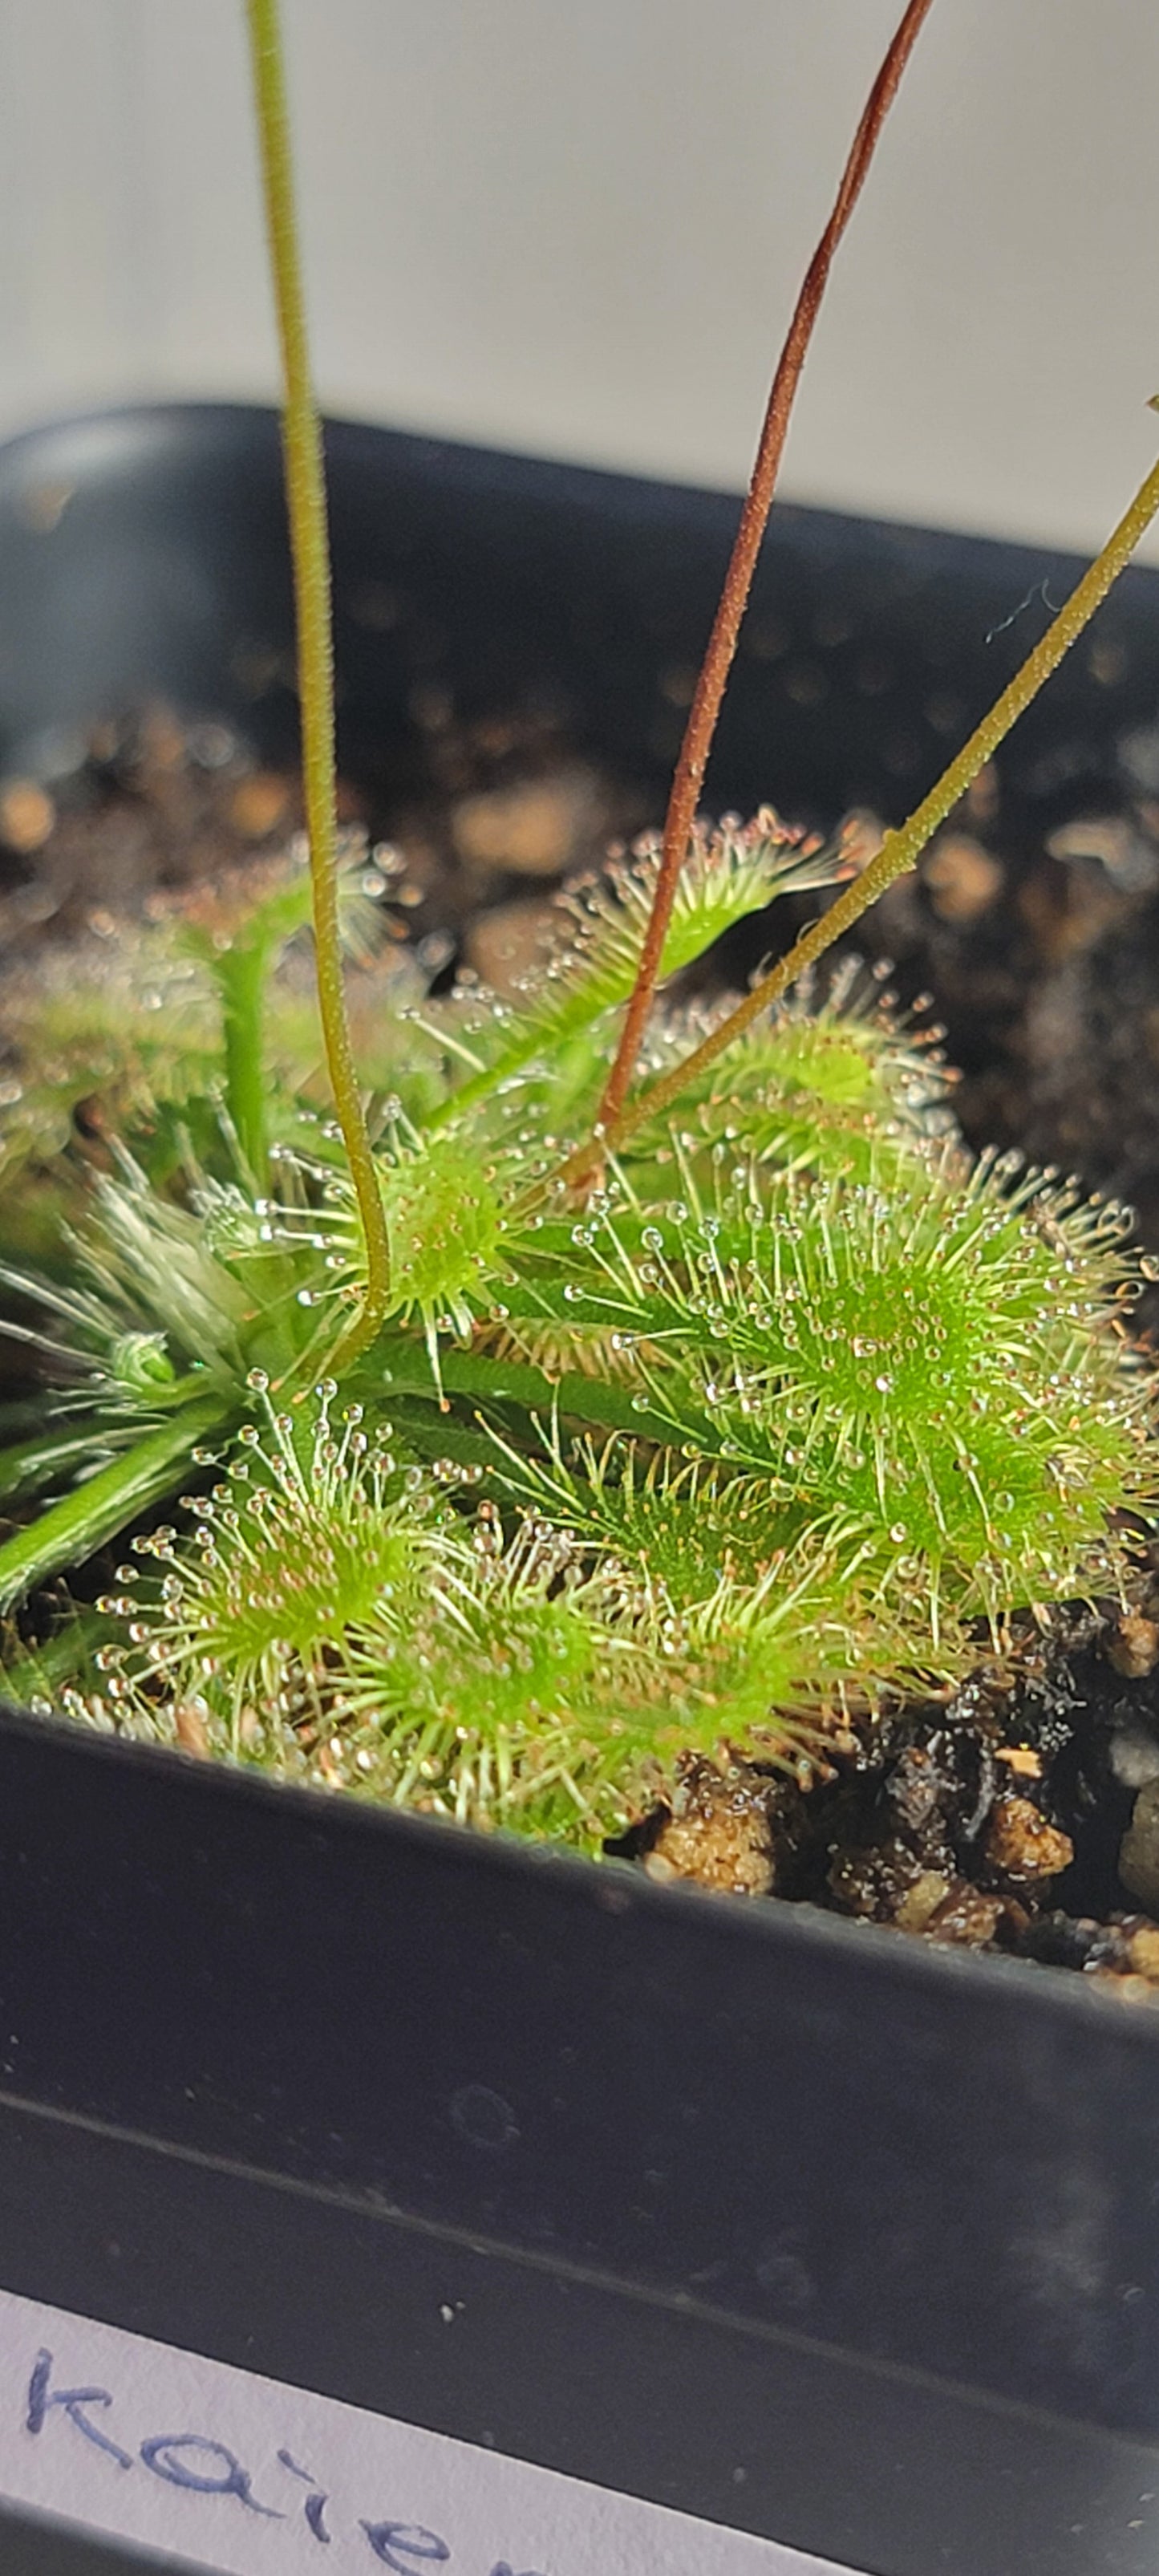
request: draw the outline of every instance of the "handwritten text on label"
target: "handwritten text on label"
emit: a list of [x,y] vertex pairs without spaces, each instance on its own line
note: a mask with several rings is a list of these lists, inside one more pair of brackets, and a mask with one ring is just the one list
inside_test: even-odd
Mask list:
[[856,2576],[784,2545],[702,2520],[16,2296],[0,2290],[0,2501],[163,2552],[221,2576],[374,2576],[379,2567],[399,2576],[576,2576],[806,2576]]

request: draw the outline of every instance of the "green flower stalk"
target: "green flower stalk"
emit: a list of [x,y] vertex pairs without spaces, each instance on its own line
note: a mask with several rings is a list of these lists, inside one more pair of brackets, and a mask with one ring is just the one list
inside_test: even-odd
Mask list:
[[[347,1364],[372,1339],[387,1305],[390,1273],[389,1244],[354,1061],[343,984],[337,884],[337,818],[330,582],[321,427],[312,389],[294,200],[291,146],[277,0],[246,0],[268,231],[284,371],[283,444],[296,603],[304,794],[312,881],[319,1000],[328,1068],[365,1242],[366,1282],[361,1313],[347,1329],[334,1364]],[[256,1100],[243,1113],[247,1124],[261,1115]]]

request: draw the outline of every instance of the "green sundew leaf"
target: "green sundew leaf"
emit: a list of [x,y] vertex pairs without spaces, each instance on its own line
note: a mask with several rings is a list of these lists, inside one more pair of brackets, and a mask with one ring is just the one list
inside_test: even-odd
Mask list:
[[391,1252],[391,1295],[393,1308],[433,1314],[469,1292],[494,1263],[502,1219],[496,1193],[478,1159],[456,1137],[447,1137],[431,1150],[390,1163],[380,1156],[378,1165]]
[[[867,1183],[904,1182],[906,1159],[922,1165],[947,1127],[948,1077],[923,1044],[911,1044],[889,1018],[838,1000],[816,1014],[792,1007],[756,1026],[727,1056],[690,1083],[678,1106],[681,1168],[711,1204],[716,1185],[715,1164],[726,1147],[729,1168],[757,1165]],[[673,1188],[673,1117],[637,1130],[616,1162],[625,1183],[640,1200],[663,1200]],[[684,1041],[674,1029],[660,1040],[676,1056]]]
[[119,1427],[103,1423],[78,1433],[75,1429],[66,1433],[45,1432],[38,1438],[14,1445],[0,1453],[0,1502],[6,1504],[35,1494],[57,1480],[62,1473],[80,1467],[93,1458],[94,1450],[103,1454],[110,1447],[132,1439],[134,1426],[127,1422]]
[[18,1085],[0,1110],[0,1161],[7,1202],[15,1179],[26,1166],[43,1194],[47,1181],[71,1203],[74,1174],[65,1155],[77,1102],[96,1094],[107,1120],[123,1133],[151,1120],[157,1102],[205,1088],[219,1056],[212,992],[188,962],[175,958],[171,934],[159,927],[139,934],[125,925],[115,938],[80,953],[72,944],[50,947],[5,976],[5,1039],[17,1063]]
[[205,926],[193,918],[180,924],[176,943],[218,978],[223,958],[237,952],[268,956],[309,925],[311,917],[311,886],[308,871],[304,868],[237,914],[225,932],[218,921]]
[[[233,1378],[240,1364],[240,1332],[253,1306],[242,1280],[215,1255],[209,1198],[198,1212],[180,1208],[153,1192],[138,1167],[126,1163],[126,1178],[99,1180],[89,1221],[77,1246],[77,1269],[91,1287],[47,1299],[56,1312],[75,1321],[81,1340],[100,1353],[119,1337],[163,1334],[171,1349],[222,1378]],[[212,1202],[228,1205],[237,1194],[216,1190]],[[24,1294],[30,1283],[17,1281]]]
[[783,1093],[796,1093],[834,1108],[874,1110],[884,1115],[896,1106],[898,1077],[921,1082],[924,1091],[943,1087],[933,1083],[928,1065],[901,1044],[893,1030],[864,1013],[851,1011],[843,1016],[831,1011],[811,1016],[787,1012],[770,1024],[762,1048],[739,1056],[737,1072],[753,1086],[771,1077]]
[[11,1702],[24,1707],[38,1699],[56,1702],[64,1689],[97,1690],[102,1678],[93,1660],[99,1648],[117,1637],[117,1623],[105,1612],[73,1606],[49,1638],[28,1646],[14,1635],[10,1651],[0,1659],[0,1687]]
[[[857,1533],[873,1580],[898,1604],[929,1600],[935,1633],[941,1611],[968,1616],[1081,1586],[1114,1505],[1153,1497],[1156,1479],[1143,1431],[1155,1400],[1145,1369],[1130,1366],[1110,1325],[1108,1300],[1129,1274],[1116,1226],[1031,1180],[1011,1197],[1001,1170],[968,1177],[950,1152],[875,1165],[870,1186],[748,1168],[737,1186],[723,1165],[718,1206],[663,1206],[650,1224],[620,1210],[577,1227],[563,1288],[551,1254],[519,1256],[524,1276],[505,1296],[510,1326],[544,1368],[578,1367],[581,1349],[652,1439],[687,1462],[745,1473],[763,1487],[772,1544],[826,1537],[840,1524]],[[601,1393],[589,1391],[578,1418],[601,1420]]]
[[819,1700],[827,1677],[848,1664],[848,1636],[840,1581],[822,1556],[779,1563],[753,1588],[718,1581],[679,1628],[680,1652],[673,1654],[673,1621],[650,1583],[635,1587],[622,1566],[588,1562],[586,1550],[539,1519],[524,1521],[502,1556],[475,1556],[461,1577],[435,1584],[417,1624],[386,1616],[346,1638],[338,1691],[361,1786],[396,1803],[430,1806],[466,1821],[595,1847],[654,1797],[657,1769],[691,1748],[714,1754],[725,1736],[754,1733],[763,1761],[791,1760],[812,1732],[807,1718],[785,1719],[777,1698]]
[[[408,1139],[377,1155],[377,1171],[390,1250],[391,1270],[386,1315],[420,1321],[433,1357],[443,1330],[467,1331],[496,1266],[503,1226],[502,1203],[484,1157],[455,1132],[412,1146]],[[365,1262],[362,1230],[349,1180],[339,1175],[327,1191],[327,1226],[332,1246],[329,1279],[344,1274],[345,1283],[363,1283]]]
[[449,1391],[471,1396],[482,1403],[544,1409],[551,1406],[556,1390],[550,1378],[535,1366],[509,1358],[453,1352],[448,1354],[444,1374],[444,1383]]
[[371,1619],[387,1595],[396,1617],[413,1617],[421,1603],[432,1535],[413,1505],[397,1459],[361,1448],[361,1435],[331,1425],[328,1410],[319,1409],[312,1423],[274,1417],[266,1436],[225,1461],[227,1504],[212,1496],[204,1508],[214,1544],[201,1549],[186,1543],[167,1550],[162,1562],[169,1571],[156,1593],[147,1581],[132,1597],[143,1629],[144,1671],[159,1676],[222,1672],[231,1695],[269,1702],[272,1678],[291,1656],[307,1671],[348,1626]]
[[[312,923],[313,913],[312,885],[307,861],[290,858],[255,899],[252,878],[244,877],[234,886],[217,887],[208,901],[204,920],[191,907],[173,926],[169,935],[176,951],[195,958],[216,980],[223,956],[241,951],[272,957]],[[376,906],[365,892],[363,882],[367,859],[365,836],[357,830],[341,833],[337,857],[337,891],[343,943],[353,954],[364,954],[377,921]]]
[[[1130,1368],[1107,1324],[1106,1297],[1123,1271],[1122,1255],[1051,1192],[1014,1207],[983,1173],[965,1187],[928,1172],[921,1190],[791,1189],[754,1222],[749,1257],[718,1261],[697,1298],[692,1228],[654,1297],[669,1319],[669,1370],[656,1377],[652,1402],[672,1410],[674,1439],[698,1400],[710,1404],[719,1453],[776,1482],[808,1519],[836,1509],[867,1533],[880,1580],[916,1600],[925,1590],[963,1613],[1017,1606],[1054,1590],[1082,1588],[1084,1553],[1101,1548],[1107,1512],[1155,1491],[1143,1430],[1154,1400],[1144,1370]],[[683,1300],[688,1310],[683,1341],[676,1334]]]
[[[43,1282],[0,1265],[0,1285],[46,1308],[55,1329],[48,1345],[58,1357],[97,1365],[88,1400],[99,1409],[111,1402],[151,1414],[184,1403],[183,1363],[228,1394],[239,1395],[247,1366],[258,1363],[278,1377],[294,1364],[313,1327],[307,1317],[315,1288],[324,1275],[317,1248],[308,1235],[270,1247],[262,1214],[246,1191],[195,1172],[194,1204],[182,1207],[152,1188],[137,1164],[122,1153],[120,1176],[98,1179],[85,1220],[68,1245],[72,1263],[63,1283]],[[28,1340],[29,1328],[0,1320],[0,1330]]]
[[[651,1404],[641,1405],[634,1390],[570,1368],[553,1375],[525,1362],[452,1349],[440,1357],[441,1392],[445,1398],[470,1399],[474,1412],[510,1423],[512,1412],[524,1416],[528,1440],[543,1445],[536,1423],[557,1411],[570,1421],[601,1430],[621,1430],[649,1440],[670,1437],[671,1425]],[[461,1429],[451,1438],[453,1426],[447,1415],[436,1413],[429,1433],[419,1428],[422,1418],[416,1399],[435,1405],[441,1396],[422,1345],[415,1339],[407,1359],[394,1349],[388,1385],[376,1393],[375,1403],[386,1406],[425,1454],[445,1454],[493,1461],[495,1451],[486,1445],[464,1447]]]
[[[629,1386],[621,1386],[580,1370],[564,1369],[556,1377],[541,1376],[543,1388],[542,1412],[555,1411],[569,1421],[601,1430],[623,1431],[645,1439],[663,1440],[670,1436],[671,1426],[659,1409]],[[477,1391],[480,1404],[486,1403],[491,1389],[482,1384]]]
[[726,1579],[754,1582],[799,1534],[797,1522],[786,1512],[784,1497],[769,1480],[726,1472],[702,1459],[685,1464],[668,1450],[641,1447],[637,1440],[612,1435],[598,1451],[592,1442],[583,1443],[573,1466],[567,1464],[561,1448],[555,1444],[547,1457],[525,1457],[502,1442],[498,1480],[513,1496],[591,1545],[638,1569],[641,1580],[680,1609],[704,1600]]
[[500,1555],[468,1553],[459,1567],[438,1568],[418,1618],[396,1619],[391,1607],[345,1639],[339,1684],[345,1740],[352,1727],[360,1786],[397,1804],[417,1804],[469,1822],[593,1843],[627,1812],[621,1780],[635,1773],[655,1734],[657,1706],[664,1707],[666,1675],[643,1606],[626,1599],[623,1586],[585,1568],[569,1541],[525,1523]]
[[[390,1412],[400,1455],[426,1462],[449,1462],[451,1466],[474,1470],[487,1468],[494,1460],[491,1445],[483,1431],[465,1425],[455,1414],[442,1414],[432,1402],[421,1402],[416,1395],[404,1393],[392,1398]],[[448,1486],[453,1488],[453,1478],[447,1477]]]
[[50,1507],[0,1547],[0,1614],[10,1610],[41,1582],[64,1567],[82,1561],[178,1484],[193,1448],[227,1421],[231,1408],[217,1395],[190,1400],[179,1413]]
[[[574,889],[569,899],[573,925],[571,949],[546,958],[534,1005],[510,1011],[495,1029],[501,1041],[495,1054],[430,1114],[428,1128],[442,1125],[543,1056],[555,1063],[594,1022],[629,999],[652,904],[659,858],[659,841],[653,841],[632,860],[610,870],[606,881]],[[800,846],[787,835],[772,810],[764,807],[747,828],[697,829],[680,880],[660,966],[661,983],[688,967],[736,923],[783,893],[831,883],[844,867],[843,853]],[[487,1045],[487,1024],[478,1033],[480,1050]]]

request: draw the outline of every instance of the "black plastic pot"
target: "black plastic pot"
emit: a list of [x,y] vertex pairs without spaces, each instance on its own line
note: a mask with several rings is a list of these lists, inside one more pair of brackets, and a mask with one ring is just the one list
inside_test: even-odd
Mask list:
[[[660,1890],[624,1871],[568,1862],[16,1719],[0,1728],[0,2284],[21,2294],[803,2549],[871,2576],[1142,2576],[1154,2568],[1159,2477],[1159,2025],[1062,1974],[946,1953],[806,1911]],[[45,2563],[0,2531],[5,2572]]]
[[[736,501],[722,496],[512,457],[341,422],[327,428],[342,767],[385,815],[430,771],[430,692],[440,691],[462,717],[540,718],[641,788],[646,812],[657,818],[736,520]],[[68,421],[0,447],[0,766],[33,768],[74,727],[158,697],[189,713],[233,716],[267,757],[289,750],[295,735],[290,594],[275,415],[232,407],[169,406]],[[1079,569],[1069,556],[781,506],[775,509],[708,782],[714,807],[749,811],[770,794],[795,820],[827,820],[863,800],[892,820],[914,805],[1041,628]],[[1066,662],[1001,755],[1006,796],[1040,805],[1115,782],[1123,743],[1159,717],[1159,573],[1132,569],[1119,583],[1088,643]]]
[[[0,2283],[3,2289],[881,2576],[1152,2576],[1159,2534],[1159,2022],[1062,1973],[943,1952],[799,1909],[715,1899],[262,1783],[10,1715],[0,1727]],[[726,502],[341,427],[331,435],[347,768],[377,777],[421,752],[407,707],[423,669],[477,701],[548,686],[566,698],[570,729],[647,782],[657,775],[658,676],[696,649],[733,514]],[[13,765],[50,729],[158,693],[199,713],[243,711],[242,683],[289,641],[274,427],[266,416],[194,410],[68,426],[0,454],[0,741]],[[757,612],[786,619],[830,681],[811,707],[779,678],[782,657],[748,662],[718,762],[720,800],[746,804],[767,788],[773,738],[781,802],[909,804],[939,759],[930,693],[956,691],[970,714],[1006,669],[1010,636],[980,640],[1049,570],[1027,553],[782,512]],[[1110,778],[1122,732],[1151,723],[1159,698],[1155,575],[1128,581],[1099,632],[1122,656],[1102,689],[1064,675],[1011,756],[1031,797],[1064,756]],[[0,2534],[6,2576],[126,2564],[15,2517]],[[898,722],[920,746],[911,778],[882,756],[883,692],[860,703],[857,654],[893,660]],[[291,720],[279,687],[243,703],[267,743]],[[379,584],[376,627],[357,624],[358,584]],[[18,2356],[4,2354],[5,2407],[19,2403]]]

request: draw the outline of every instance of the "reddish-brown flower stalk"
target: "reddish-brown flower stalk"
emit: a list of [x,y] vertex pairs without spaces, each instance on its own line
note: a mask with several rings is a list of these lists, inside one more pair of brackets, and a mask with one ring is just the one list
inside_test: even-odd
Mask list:
[[[836,900],[800,934],[796,942],[694,1050],[627,1102],[602,1144],[616,1150],[643,1125],[667,1113],[689,1083],[696,1080],[850,928],[896,878],[914,866],[928,842],[1076,640],[1127,563],[1144,532],[1159,515],[1159,464],[1153,467],[1097,557],[1016,674],[936,783],[902,827],[888,831],[877,854]],[[559,1177],[568,1188],[581,1188],[589,1183],[593,1148],[588,1142],[562,1165]]]
[[832,212],[804,280],[775,373],[754,466],[717,612],[696,686],[670,794],[653,905],[620,1041],[598,1113],[593,1165],[598,1159],[600,1136],[614,1125],[625,1101],[655,989],[680,872],[685,859],[716,724],[769,513],[798,382],[835,253],[857,201],[883,125],[932,0],[910,0],[874,84],[855,135]]

